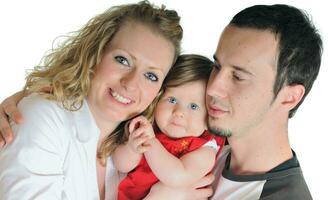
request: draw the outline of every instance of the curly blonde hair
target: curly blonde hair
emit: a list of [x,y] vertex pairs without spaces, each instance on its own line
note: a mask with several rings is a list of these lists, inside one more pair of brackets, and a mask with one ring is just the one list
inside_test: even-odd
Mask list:
[[[142,23],[172,43],[175,48],[175,56],[173,64],[180,52],[180,48],[183,31],[180,25],[180,18],[175,11],[166,9],[165,6],[158,7],[151,4],[147,1],[142,1],[135,4],[128,4],[111,7],[103,13],[98,15],[93,18],[83,27],[79,30],[68,35],[66,40],[61,45],[54,49],[43,58],[40,66],[36,66],[32,72],[28,75],[24,89],[30,92],[37,92],[48,99],[58,101],[62,103],[65,109],[75,111],[81,108],[84,99],[88,95],[95,68],[100,62],[108,45],[121,26],[127,22]],[[126,122],[122,122],[103,142],[98,152],[98,157],[104,161],[118,145],[124,142],[124,127]],[[149,120],[151,118],[154,105],[152,104],[143,113]]]

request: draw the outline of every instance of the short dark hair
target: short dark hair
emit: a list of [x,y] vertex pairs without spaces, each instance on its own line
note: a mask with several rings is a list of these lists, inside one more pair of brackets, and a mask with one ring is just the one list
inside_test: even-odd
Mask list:
[[321,38],[317,30],[309,18],[307,13],[297,8],[287,5],[276,4],[278,5],[256,5],[243,10],[234,16],[229,25],[231,25],[242,28],[252,28],[262,30],[268,30],[273,32],[279,40],[279,54],[277,68],[277,73],[273,90],[275,98],[284,85],[302,84],[305,88],[305,93],[302,99],[289,113],[289,119],[293,116],[309,92],[319,72],[321,61],[321,57],[323,49]]

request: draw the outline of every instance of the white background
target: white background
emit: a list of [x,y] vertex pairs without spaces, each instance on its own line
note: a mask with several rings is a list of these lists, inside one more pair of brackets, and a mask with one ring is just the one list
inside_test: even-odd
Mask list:
[[[23,87],[26,70],[38,64],[45,52],[51,48],[54,39],[59,36],[78,29],[88,21],[91,17],[102,12],[111,6],[134,1],[113,0],[109,1],[101,0],[86,0],[82,1],[72,0],[58,0],[54,1],[44,0],[10,0],[0,1],[0,101]],[[324,43],[324,47],[328,48],[328,28],[326,20],[328,18],[327,7],[321,1],[269,1],[249,0],[237,1],[233,0],[225,1],[204,0],[200,1],[152,0],[155,4],[165,4],[168,8],[177,10],[181,17],[184,30],[183,53],[195,53],[202,54],[211,58],[214,52],[221,32],[232,16],[242,9],[255,4],[267,4],[286,3],[306,10],[312,17],[315,24],[321,33]],[[305,177],[314,199],[327,199],[328,187],[328,175],[327,152],[326,148],[328,145],[326,128],[327,120],[328,84],[327,51],[323,55],[323,60],[318,78],[311,92],[289,124],[289,133],[291,145],[296,152],[301,163]]]

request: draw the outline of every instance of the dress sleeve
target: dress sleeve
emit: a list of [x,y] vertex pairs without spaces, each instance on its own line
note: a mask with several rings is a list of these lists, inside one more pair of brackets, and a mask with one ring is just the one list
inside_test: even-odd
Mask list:
[[214,149],[215,151],[215,153],[217,153],[219,149],[219,147],[216,142],[215,139],[212,139],[210,140],[203,145],[203,147],[210,147]]
[[56,199],[62,199],[63,183],[64,178],[62,169],[63,161],[64,148],[59,136],[59,132],[63,131],[62,123],[55,103],[53,103],[36,96],[24,98],[18,106],[24,117],[24,123],[17,125],[12,123],[12,127],[15,134],[15,140],[0,152],[0,199],[45,199],[49,200]]

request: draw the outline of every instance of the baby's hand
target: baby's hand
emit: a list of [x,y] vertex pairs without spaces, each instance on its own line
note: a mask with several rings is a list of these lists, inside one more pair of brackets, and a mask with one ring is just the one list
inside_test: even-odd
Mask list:
[[128,144],[131,149],[135,152],[141,154],[149,150],[150,146],[151,147],[148,141],[154,137],[155,137],[155,135],[151,124],[146,118],[142,116],[138,116],[131,121],[129,125],[129,137]]

